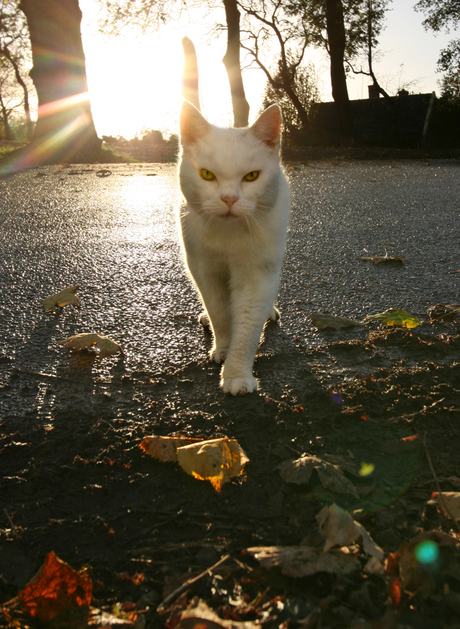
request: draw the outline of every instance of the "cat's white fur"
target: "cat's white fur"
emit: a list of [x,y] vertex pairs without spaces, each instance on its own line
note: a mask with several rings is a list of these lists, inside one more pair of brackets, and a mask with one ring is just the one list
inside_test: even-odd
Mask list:
[[[187,265],[208,313],[200,319],[203,324],[210,322],[215,339],[210,358],[219,363],[224,362],[221,377],[223,390],[234,395],[253,392],[259,387],[253,375],[253,364],[263,328],[268,318],[276,320],[279,316],[274,304],[277,295],[290,209],[290,194],[287,182],[280,165],[279,152],[281,114],[278,105],[270,106],[250,128],[220,128],[210,124],[192,104],[184,100],[180,117],[181,140],[180,185],[186,203],[180,208],[180,227]],[[216,175],[212,181],[205,180],[201,174],[202,168]],[[254,181],[245,181],[244,176],[256,170],[260,173]]]

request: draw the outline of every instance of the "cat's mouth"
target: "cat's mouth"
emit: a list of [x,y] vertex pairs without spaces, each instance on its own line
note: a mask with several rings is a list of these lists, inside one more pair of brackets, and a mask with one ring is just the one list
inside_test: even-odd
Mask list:
[[235,213],[230,210],[227,211],[227,212],[223,214],[219,214],[218,217],[219,218],[226,221],[233,221],[231,220],[237,221],[242,220],[243,217],[240,215]]

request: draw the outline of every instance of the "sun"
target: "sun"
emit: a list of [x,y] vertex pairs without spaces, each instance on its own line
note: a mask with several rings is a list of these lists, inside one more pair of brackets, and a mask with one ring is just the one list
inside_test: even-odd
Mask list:
[[[222,60],[226,47],[226,33],[216,38],[209,38],[209,25],[172,22],[150,35],[129,34],[116,38],[103,37],[89,18],[85,18],[85,7],[82,31],[92,112],[98,135],[119,135],[128,139],[141,134],[143,130],[157,129],[167,134],[178,133],[178,117],[182,100],[181,89],[183,62],[182,37],[189,36],[194,42],[197,51],[200,75],[200,94],[203,113],[211,123],[227,127],[232,124],[231,100],[228,79]],[[247,98],[251,107],[251,118],[255,119],[259,111],[265,80],[261,72],[250,70],[246,73],[250,80],[246,80]]]

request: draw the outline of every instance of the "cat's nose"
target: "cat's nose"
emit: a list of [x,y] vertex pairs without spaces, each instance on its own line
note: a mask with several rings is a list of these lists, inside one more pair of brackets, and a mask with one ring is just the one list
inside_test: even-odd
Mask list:
[[239,200],[238,196],[234,194],[229,194],[227,195],[223,195],[221,196],[221,200],[226,204],[229,209],[231,209],[234,204]]

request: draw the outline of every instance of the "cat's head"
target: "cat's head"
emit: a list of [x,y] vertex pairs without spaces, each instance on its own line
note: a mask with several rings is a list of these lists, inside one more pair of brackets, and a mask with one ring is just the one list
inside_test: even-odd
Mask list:
[[181,188],[189,206],[200,214],[227,219],[244,219],[270,208],[276,200],[277,184],[281,171],[279,161],[279,152],[281,121],[281,114],[278,105],[273,105],[264,112],[250,128],[221,128],[210,124],[195,107],[185,100],[181,111],[180,122],[182,153],[180,169],[180,178]]

